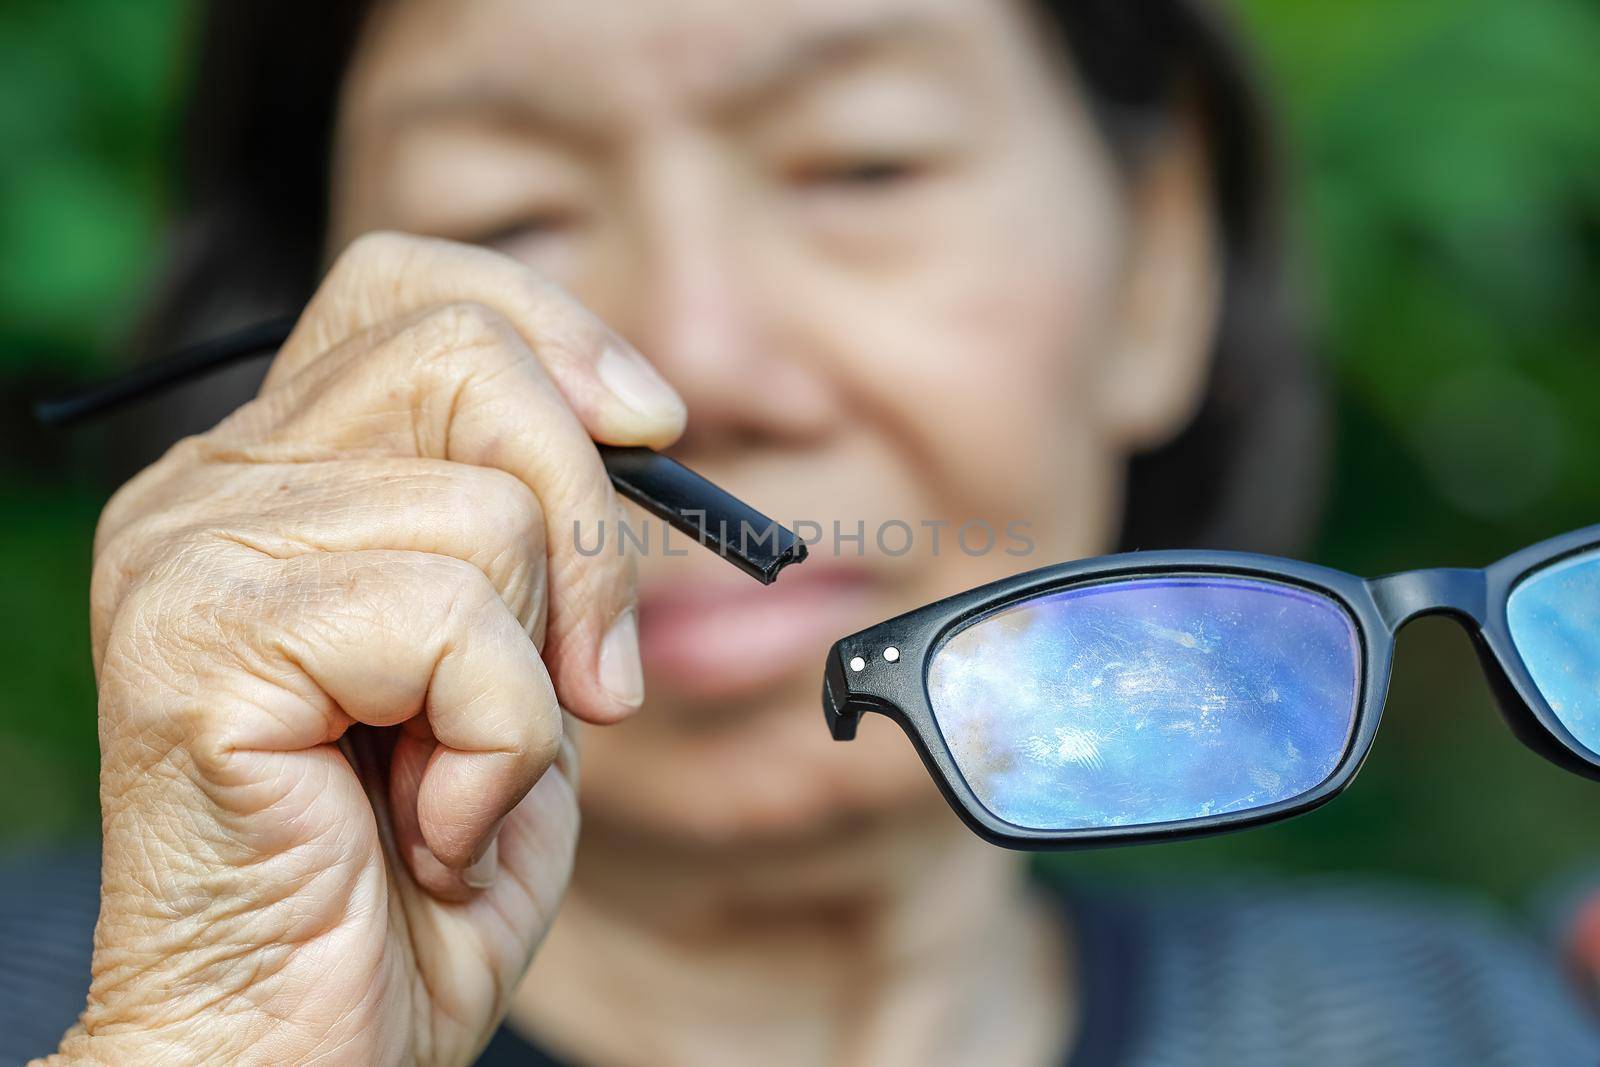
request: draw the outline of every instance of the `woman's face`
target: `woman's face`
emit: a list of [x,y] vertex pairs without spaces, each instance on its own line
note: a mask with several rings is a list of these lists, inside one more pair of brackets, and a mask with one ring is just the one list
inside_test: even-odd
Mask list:
[[993,0],[452,0],[393,0],[378,5],[346,84],[337,145],[333,209],[336,242],[382,227],[492,244],[563,285],[651,358],[688,402],[689,430],[674,454],[774,517],[820,538],[809,561],[766,589],[676,536],[664,554],[657,524],[639,561],[641,642],[649,696],[641,716],[584,736],[583,798],[588,826],[714,844],[821,834],[846,822],[924,811],[940,804],[908,741],[886,720],[869,721],[851,746],[830,741],[818,705],[823,656],[834,639],[900,611],[1006,574],[1105,549],[1116,525],[1125,456],[1180,427],[1199,392],[1214,300],[1211,237],[1196,143],[1177,122],[1131,182],[1113,163],[1052,43],[1024,5]]

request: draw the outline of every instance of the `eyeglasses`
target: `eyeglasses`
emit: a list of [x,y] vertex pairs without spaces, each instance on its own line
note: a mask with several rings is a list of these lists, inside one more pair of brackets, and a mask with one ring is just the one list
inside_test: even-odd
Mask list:
[[880,712],[901,724],[956,812],[983,838],[1012,848],[1045,849],[1185,838],[1274,821],[1314,809],[1348,786],[1370,750],[1387,691],[1395,633],[1408,622],[1430,613],[1451,616],[1470,632],[1507,724],[1526,745],[1564,769],[1600,780],[1600,525],[1524,549],[1484,569],[1427,569],[1368,579],[1305,563],[1261,555],[1213,552],[1148,552],[1084,560],[1022,574],[932,604],[842,639],[829,652],[822,703],[834,738],[850,741],[864,712]]

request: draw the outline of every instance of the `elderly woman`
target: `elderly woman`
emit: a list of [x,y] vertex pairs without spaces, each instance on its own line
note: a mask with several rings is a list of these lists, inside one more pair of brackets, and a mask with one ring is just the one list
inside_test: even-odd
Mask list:
[[[953,819],[901,734],[874,723],[853,747],[832,744],[817,713],[818,666],[830,641],[868,623],[1022,568],[1132,544],[1291,545],[1313,500],[1320,429],[1311,377],[1282,312],[1259,121],[1223,36],[1191,5],[960,0],[389,0],[370,4],[216,4],[202,54],[184,236],[161,330],[191,336],[291,301],[304,310],[255,397],[133,478],[106,507],[97,536],[91,613],[101,718],[102,878],[87,1000],[51,1062],[672,1065],[1578,1063],[1600,1058],[1600,1034],[1563,988],[1554,963],[1469,912],[1334,890],[1102,901],[1049,890]],[[578,541],[620,513],[593,442],[662,447],[776,516],[855,524],[1022,524],[1032,556],[839,545],[762,589],[706,553],[590,554]],[[22,999],[46,1016],[47,982]]]

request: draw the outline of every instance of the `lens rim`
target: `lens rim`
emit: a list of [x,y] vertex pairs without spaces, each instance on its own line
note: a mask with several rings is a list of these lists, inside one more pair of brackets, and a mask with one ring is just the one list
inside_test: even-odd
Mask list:
[[[1010,577],[931,604],[839,640],[829,651],[822,702],[829,726],[836,740],[852,739],[862,713],[880,713],[900,724],[950,805],[974,832],[996,845],[1027,850],[1056,850],[1185,839],[1267,824],[1314,810],[1346,789],[1369,755],[1387,695],[1396,633],[1415,618],[1438,614],[1454,618],[1472,637],[1503,717],[1520,741],[1563,768],[1600,781],[1600,755],[1590,752],[1566,729],[1544,700],[1510,637],[1505,604],[1512,588],[1527,575],[1563,558],[1600,545],[1599,524],[1530,546],[1483,569],[1429,569],[1368,579],[1318,565],[1266,555],[1212,551],[1139,552],[1068,562]],[[1163,823],[1064,830],[1035,830],[1002,820],[984,806],[960,772],[939,731],[925,685],[931,658],[948,634],[1021,601],[1091,583],[1130,578],[1180,575],[1229,576],[1280,582],[1326,596],[1350,615],[1360,644],[1358,700],[1349,740],[1332,773],[1318,786],[1295,797],[1255,809]]]

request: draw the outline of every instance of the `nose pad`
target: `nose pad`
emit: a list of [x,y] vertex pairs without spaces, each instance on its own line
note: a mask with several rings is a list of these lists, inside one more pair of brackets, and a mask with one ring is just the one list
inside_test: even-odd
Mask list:
[[845,699],[837,692],[831,666],[825,674],[822,692],[824,715],[832,738],[837,741],[851,741],[855,738],[860,719],[860,711],[849,707]]
[[868,711],[890,711],[882,697],[873,693],[866,685],[852,684],[850,676],[853,672],[859,679],[866,666],[865,658],[851,650],[860,644],[860,634],[836,642],[830,650],[824,675],[823,694],[824,714],[832,736],[837,741],[854,740],[862,714]]

